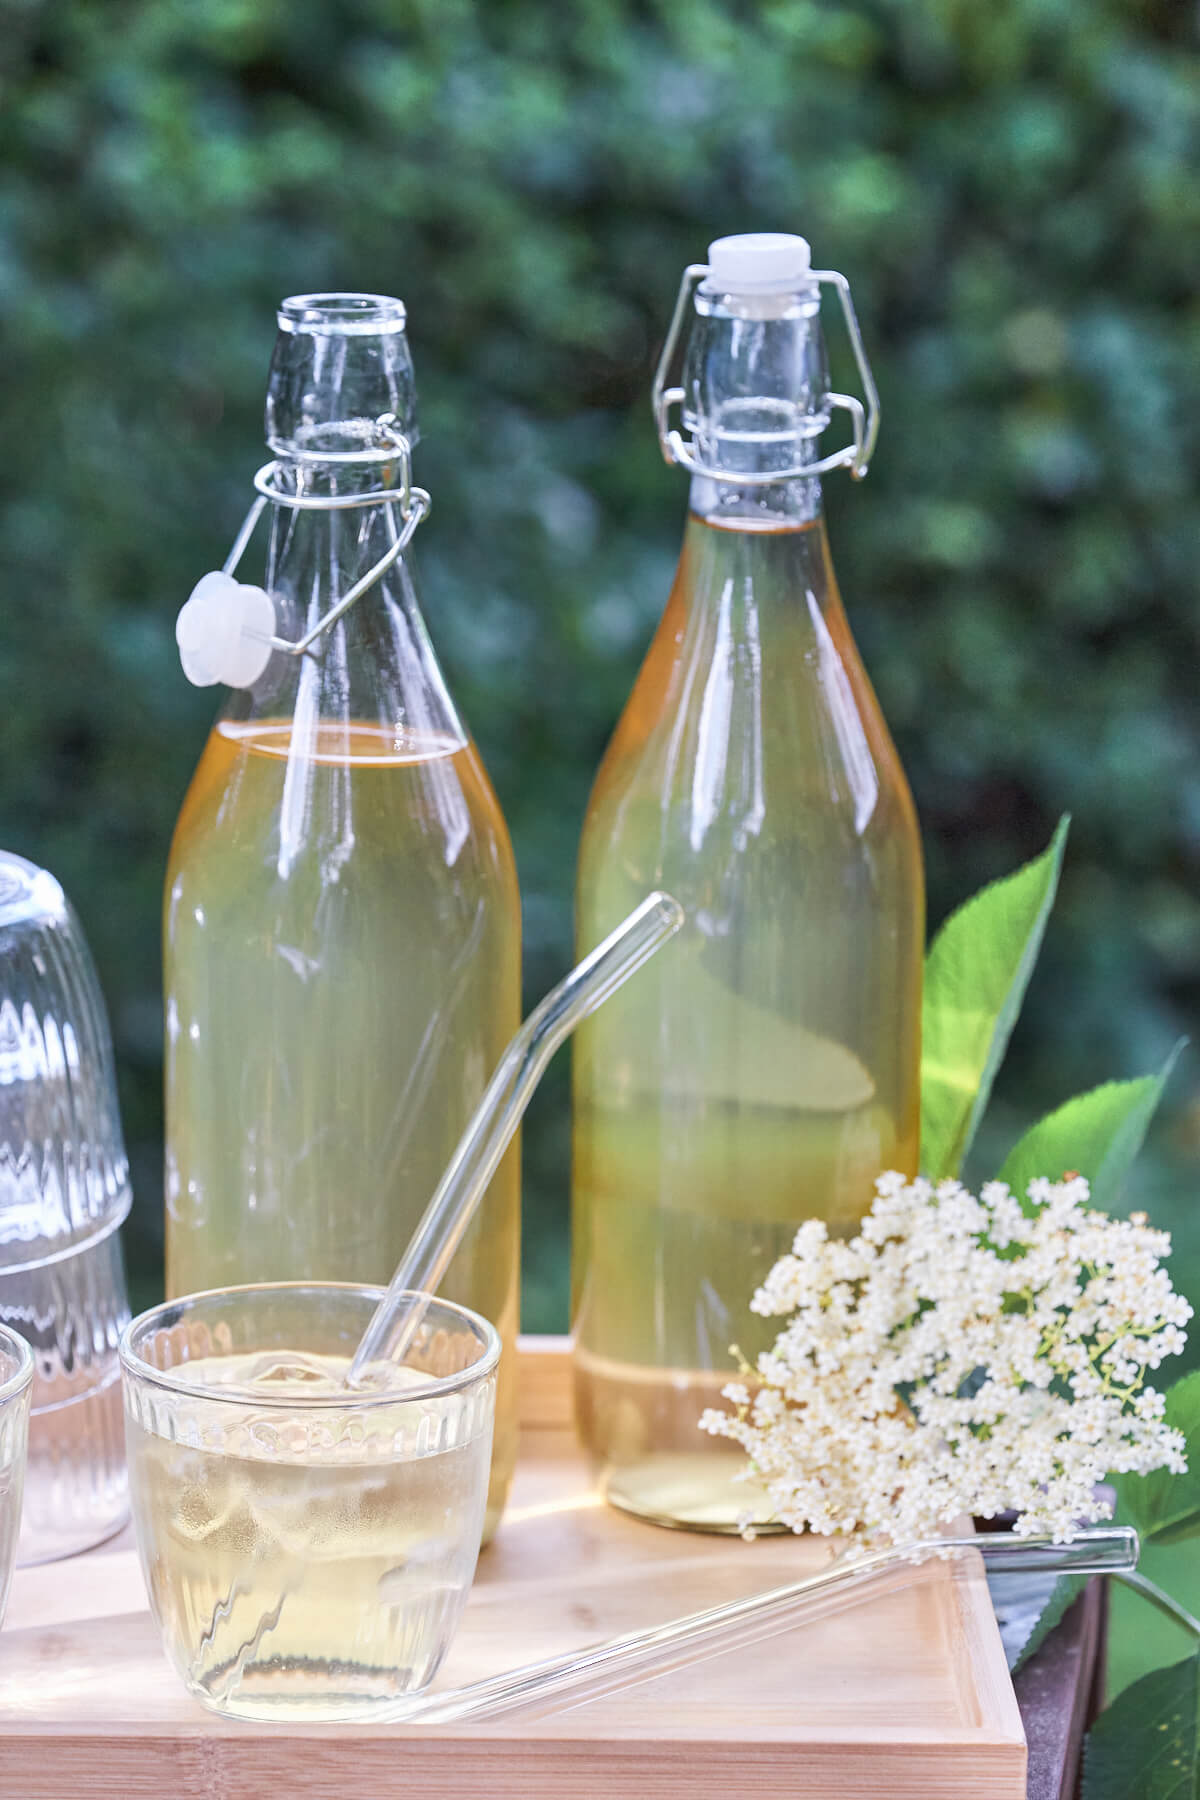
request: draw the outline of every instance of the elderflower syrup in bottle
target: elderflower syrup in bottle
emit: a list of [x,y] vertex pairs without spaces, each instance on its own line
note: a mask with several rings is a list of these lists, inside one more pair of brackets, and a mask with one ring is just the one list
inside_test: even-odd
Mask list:
[[[172,845],[165,895],[167,1285],[171,1296],[230,1284],[313,1279],[386,1284],[520,1015],[520,911],[511,841],[488,778],[446,687],[419,608],[408,543],[430,500],[410,482],[409,452],[418,435],[404,307],[394,298],[329,293],[284,301],[270,376],[265,425],[273,460],[255,478],[259,493],[223,573],[205,576],[181,614],[177,634],[190,678],[232,685],[186,796]],[[498,1172],[443,1291],[494,1321],[503,1339],[488,1528],[496,1526],[516,1454],[515,1336],[518,1322],[519,1148],[513,1145]],[[261,510],[271,519],[264,589],[231,578]]]
[[[812,270],[803,238],[758,234],[713,243],[709,265],[688,269],[656,383],[656,416],[665,456],[691,471],[690,515],[667,609],[596,779],[583,832],[576,897],[579,944],[592,945],[651,887],[668,888],[687,909],[687,926],[642,975],[581,1028],[574,1043],[573,1318],[577,1419],[614,1505],[665,1524],[724,1530],[769,1518],[764,1498],[735,1478],[742,1460],[698,1430],[698,1417],[734,1373],[731,1345],[753,1360],[779,1329],[750,1313],[750,1298],[806,1217],[824,1219],[833,1235],[849,1234],[870,1205],[874,1178],[886,1168],[916,1173],[923,906],[922,858],[910,791],[842,610],[821,512],[820,474],[844,464],[861,477],[873,446],[878,407],[844,278]],[[818,312],[822,283],[837,289],[870,406],[831,391]],[[818,442],[836,408],[852,415],[854,446],[823,456]],[[686,319],[682,388],[664,387]],[[668,427],[677,402],[690,438]]]

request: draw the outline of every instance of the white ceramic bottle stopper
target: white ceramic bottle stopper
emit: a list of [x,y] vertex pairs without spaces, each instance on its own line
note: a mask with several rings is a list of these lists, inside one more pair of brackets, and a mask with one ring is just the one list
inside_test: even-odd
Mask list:
[[809,243],[797,234],[755,233],[729,236],[715,240],[709,246],[709,284],[720,292],[741,295],[767,295],[793,292],[807,285],[811,276],[811,253]]
[[274,605],[264,589],[244,584],[224,572],[216,571],[203,575],[177,617],[176,637],[184,673],[195,686],[207,686],[222,683],[235,688],[249,688],[260,677],[271,655],[276,626]]

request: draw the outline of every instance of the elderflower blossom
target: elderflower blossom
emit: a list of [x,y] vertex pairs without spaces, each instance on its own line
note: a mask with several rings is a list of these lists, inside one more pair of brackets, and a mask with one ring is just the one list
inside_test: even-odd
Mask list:
[[1090,1209],[1088,1183],[1080,1177],[1030,1182],[1026,1204],[995,1180],[977,1198],[955,1180],[936,1185],[893,1172],[880,1176],[872,1209],[851,1241],[829,1240],[824,1222],[806,1221],[751,1302],[754,1313],[788,1318],[772,1349],[723,1392],[736,1410],[705,1412],[702,1429],[740,1442],[780,1521],[793,1529],[903,1542],[934,1534],[963,1513],[984,1517],[1017,1510],[1016,1532],[1069,1541],[1079,1524],[1109,1516],[1095,1489],[1108,1472],[1186,1471],[1184,1438],[1164,1423],[1164,1397],[1146,1384],[1146,1373],[1183,1348],[1191,1309],[1159,1262],[1170,1253],[1170,1238],[1137,1215],[1124,1222]]

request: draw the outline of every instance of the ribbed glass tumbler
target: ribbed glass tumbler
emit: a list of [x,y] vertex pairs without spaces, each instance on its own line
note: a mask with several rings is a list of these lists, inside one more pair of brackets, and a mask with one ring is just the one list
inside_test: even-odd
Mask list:
[[76,1552],[111,1535],[127,1518],[127,1483],[123,1451],[118,1342],[129,1315],[117,1232],[131,1199],[117,1103],[110,1033],[95,970],[74,914],[55,878],[24,859],[0,850],[0,1320],[19,1331],[33,1349],[34,1377],[19,1563],[37,1562]]
[[0,1325],[0,1624],[4,1618],[13,1568],[22,1507],[33,1363],[29,1347],[18,1334]]
[[435,1299],[403,1363],[368,1363],[361,1387],[344,1384],[351,1360],[383,1291],[335,1284],[282,1283],[211,1291],[168,1302],[136,1318],[122,1340],[122,1357],[134,1523],[149,1600],[168,1656],[193,1696],[231,1718],[300,1722],[399,1719],[434,1675],[450,1643],[474,1575],[488,1492],[500,1340],[493,1326],[465,1308]]

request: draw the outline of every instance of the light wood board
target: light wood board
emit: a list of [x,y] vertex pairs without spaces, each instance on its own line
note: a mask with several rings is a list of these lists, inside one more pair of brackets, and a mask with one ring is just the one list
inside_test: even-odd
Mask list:
[[[191,1700],[163,1659],[129,1532],[76,1560],[17,1572],[0,1645],[0,1795],[5,1800],[76,1800],[85,1795],[182,1800],[410,1800],[486,1795],[495,1800],[764,1800],[1023,1800],[1026,1744],[981,1566],[963,1561],[923,1568],[905,1588],[764,1642],[529,1722],[514,1716],[475,1726],[253,1726],[222,1721]],[[511,1502],[495,1544],[484,1554],[464,1622],[437,1686],[450,1686],[798,1577],[826,1559],[826,1547],[789,1536],[742,1542],[668,1531],[620,1516],[599,1502],[570,1428],[569,1359],[561,1340],[526,1340],[522,1350],[522,1453]]]

